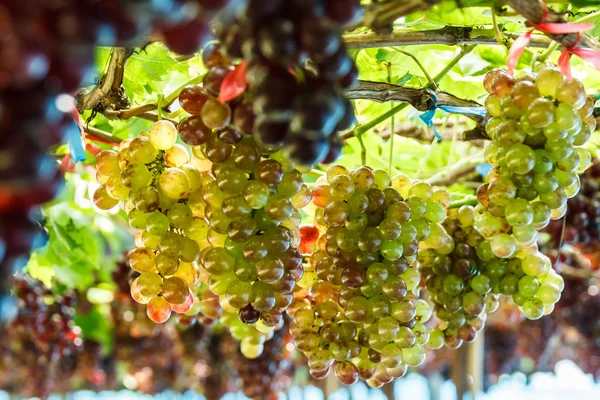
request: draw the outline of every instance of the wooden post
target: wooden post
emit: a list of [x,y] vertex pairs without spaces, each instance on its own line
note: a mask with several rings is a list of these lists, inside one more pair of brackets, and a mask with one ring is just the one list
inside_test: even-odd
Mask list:
[[484,338],[481,331],[476,341],[472,343],[465,344],[455,351],[455,355],[452,364],[451,378],[455,385],[457,390],[457,400],[463,400],[467,392],[471,393],[473,399],[475,394],[483,390],[484,374]]

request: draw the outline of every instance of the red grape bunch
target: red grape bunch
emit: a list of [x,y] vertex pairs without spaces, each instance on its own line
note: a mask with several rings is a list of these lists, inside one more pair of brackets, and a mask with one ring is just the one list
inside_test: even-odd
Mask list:
[[247,76],[253,97],[252,108],[258,117],[254,133],[261,143],[270,146],[283,146],[294,162],[310,165],[319,162],[331,162],[336,158],[342,148],[336,132],[350,128],[355,121],[353,106],[340,90],[355,83],[358,73],[353,61],[348,54],[341,35],[343,28],[361,17],[362,9],[359,0],[341,0],[294,1],[274,0],[267,2],[260,0],[249,0],[243,12],[235,18],[228,17],[216,19],[217,35],[229,55],[234,58],[243,58],[249,62]]
[[233,364],[238,376],[238,385],[241,389],[244,395],[252,399],[278,399],[277,394],[287,389],[291,382],[291,378],[293,375],[293,361],[292,363],[293,352],[287,347],[291,342],[291,337],[285,325],[280,329],[275,331],[273,337],[264,344],[264,351],[260,356],[249,361],[238,348],[233,353]]
[[413,181],[401,174],[391,179],[386,171],[364,167],[349,171],[344,166],[334,165],[327,170],[326,176],[319,178],[313,192],[313,201],[317,207],[316,220],[322,235],[306,269],[306,282],[300,282],[304,286],[310,283],[307,299],[295,301],[290,313],[293,319],[291,330],[297,347],[308,357],[311,375],[323,379],[333,367],[338,379],[345,384],[351,384],[360,378],[367,381],[370,386],[378,387],[404,375],[408,366],[419,366],[425,359],[425,346],[429,340],[429,330],[424,324],[432,314],[431,306],[419,298],[420,275],[416,262],[419,243],[426,248],[438,249],[451,247],[453,241],[441,225],[451,198],[446,190],[434,190],[427,182]]
[[80,333],[80,328],[76,326],[73,319],[76,302],[76,297],[74,293],[65,292],[61,295],[55,295],[39,281],[25,274],[14,276],[13,291],[18,303],[18,314],[12,324],[18,329],[26,331],[32,339],[36,346],[43,350],[48,358],[76,353],[81,344]]

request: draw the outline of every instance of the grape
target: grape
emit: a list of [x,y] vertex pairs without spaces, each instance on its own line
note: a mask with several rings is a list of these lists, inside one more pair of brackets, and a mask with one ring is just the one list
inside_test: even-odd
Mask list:
[[140,136],[132,140],[128,148],[129,153],[133,161],[138,163],[145,164],[150,163],[155,160],[159,152],[147,137]]
[[99,172],[104,175],[113,177],[114,176],[118,176],[120,173],[120,167],[118,161],[118,153],[112,150],[102,150],[96,157],[96,167]]
[[[179,102],[182,108],[188,113],[194,115],[200,115],[202,107],[207,100],[208,100],[208,96],[204,92],[201,86],[189,86],[183,89],[182,89],[179,95]],[[181,126],[180,131],[181,133]]]
[[186,174],[181,170],[177,168],[167,168],[160,174],[159,181],[160,187],[166,196],[174,199],[178,199],[185,197],[189,194],[189,181]]
[[211,99],[207,100],[202,109],[201,115],[202,121],[208,128],[213,129],[222,129],[226,127],[229,123],[231,119],[231,111],[230,107],[226,104],[222,103],[215,99]]
[[128,256],[128,262],[130,267],[136,271],[140,272],[144,272],[149,271],[153,269],[155,264],[155,255],[153,251],[147,248],[140,247],[131,251]]
[[154,297],[148,301],[147,306],[147,314],[150,320],[156,323],[165,323],[169,318],[172,312],[171,307],[167,300],[163,297]]
[[144,272],[136,279],[137,283],[136,282],[137,289],[141,295],[148,298],[152,298],[160,294],[161,290],[162,290],[163,280],[160,275],[154,272]]
[[102,185],[94,192],[93,198],[93,202],[95,206],[102,210],[109,210],[116,206],[120,201],[111,197],[107,191],[106,187]]
[[151,143],[156,149],[161,150],[167,150],[171,148],[176,143],[177,137],[177,130],[175,126],[169,121],[162,120],[155,123],[152,127],[150,131],[149,138]]

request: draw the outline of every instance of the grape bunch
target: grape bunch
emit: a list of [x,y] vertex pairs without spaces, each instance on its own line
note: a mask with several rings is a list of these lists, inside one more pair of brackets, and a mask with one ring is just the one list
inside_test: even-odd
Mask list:
[[483,238],[473,226],[474,220],[474,209],[470,206],[463,206],[446,218],[444,226],[448,234],[452,236],[454,243],[450,248],[434,250],[430,249],[420,251],[418,256],[427,292],[434,305],[434,314],[441,323],[430,334],[432,338],[444,338],[435,344],[440,345],[445,343],[448,348],[457,348],[464,342],[473,342],[485,324],[487,314],[496,310],[499,304],[498,295],[492,293],[495,276],[491,276],[487,267],[487,263],[478,256],[477,249]]
[[21,274],[13,277],[13,288],[14,296],[17,300],[18,313],[11,325],[17,330],[28,336],[36,347],[40,349],[46,358],[59,357],[77,353],[82,343],[80,336],[80,329],[73,320],[76,297],[74,293],[65,292],[61,295],[55,295],[39,281],[25,274]]
[[509,274],[512,283],[502,291],[510,294],[529,319],[536,319],[551,312],[564,286],[559,276],[552,270],[550,260],[538,251],[535,245],[538,230],[548,225],[550,220],[562,217],[567,210],[567,200],[578,193],[581,184],[577,173],[586,170],[591,162],[590,152],[581,147],[586,143],[595,127],[595,120],[591,115],[595,101],[586,96],[584,88],[579,80],[564,77],[556,67],[543,64],[532,74],[527,74],[515,79],[501,70],[490,71],[484,79],[484,86],[490,94],[486,100],[486,107],[491,117],[485,128],[492,141],[485,149],[485,158],[494,167],[489,173],[489,182],[478,189],[479,205],[476,209],[475,227],[486,240],[492,256],[504,261],[521,263],[522,275]]
[[345,384],[351,384],[360,378],[367,381],[370,386],[378,387],[404,375],[408,366],[418,366],[424,362],[426,345],[430,340],[429,330],[424,324],[433,313],[429,304],[419,298],[420,273],[417,267],[417,252],[420,245],[434,249],[445,248],[452,245],[452,239],[440,224],[446,216],[446,209],[450,201],[449,193],[444,190],[434,190],[427,182],[413,182],[402,174],[391,179],[385,171],[363,166],[352,171],[334,164],[313,188],[313,201],[317,208],[315,217],[322,236],[317,240],[318,250],[313,253],[301,284],[309,287],[307,299],[297,299],[289,312],[293,319],[291,330],[298,349],[308,357],[310,372],[314,377],[324,378],[333,366],[338,379]]
[[355,120],[353,106],[340,90],[355,83],[359,72],[348,54],[341,35],[342,29],[361,17],[362,9],[359,0],[324,0],[301,2],[249,0],[243,12],[233,19],[231,15],[216,19],[216,34],[229,56],[235,58],[243,58],[249,62],[247,77],[253,98],[252,107],[257,117],[254,135],[264,144],[270,146],[284,146],[291,159],[300,164],[307,165],[335,160],[341,149],[341,143],[335,132],[351,128]]
[[[200,259],[202,265],[210,275],[209,286],[219,297],[224,310],[237,313],[243,322],[273,329],[282,321],[282,313],[290,303],[296,282],[303,276],[302,255],[297,249],[300,240],[299,227],[301,217],[299,209],[310,203],[311,193],[304,183],[302,175],[280,151],[274,152],[258,143],[252,135],[253,125],[247,122],[251,112],[247,112],[246,103],[236,104],[234,110],[238,117],[231,120],[231,103],[223,103],[211,96],[206,95],[211,82],[209,73],[205,78],[202,86],[181,92],[180,102],[192,115],[182,121],[179,127],[179,137],[192,147],[195,162],[205,164],[205,181],[198,196],[194,196],[194,202],[204,202],[206,248],[202,252]],[[204,102],[198,115],[198,104]]]
[[203,206],[197,207],[203,178],[201,173],[192,165],[186,148],[176,143],[178,129],[169,121],[157,121],[149,131],[142,132],[137,138],[124,140],[117,150],[104,150],[96,157],[97,179],[101,184],[93,194],[93,202],[99,208],[105,210],[115,207],[122,200],[131,226],[140,230],[136,236],[136,248],[128,254],[129,267],[142,274],[131,283],[131,294],[136,301],[147,305],[147,314],[153,322],[162,323],[168,320],[172,312],[184,313],[190,310],[194,303],[194,296],[190,287],[196,284],[199,278],[198,267],[195,263],[200,253],[200,246],[205,238],[206,224],[203,218]]
[[258,357],[249,361],[240,350],[236,349],[233,353],[233,364],[238,376],[238,385],[246,397],[253,399],[277,399],[278,392],[285,391],[291,382],[290,378],[293,374],[292,351],[291,353],[287,346],[292,341],[289,332],[284,325],[281,329],[275,331],[272,338],[265,343],[263,353]]

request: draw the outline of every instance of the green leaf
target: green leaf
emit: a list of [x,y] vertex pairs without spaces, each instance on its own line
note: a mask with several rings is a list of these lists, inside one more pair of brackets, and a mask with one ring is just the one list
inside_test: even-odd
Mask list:
[[87,314],[76,313],[74,320],[77,326],[81,327],[81,334],[83,339],[96,341],[102,345],[104,352],[109,353],[112,348],[112,325],[110,322],[110,306],[105,304],[93,306]]

